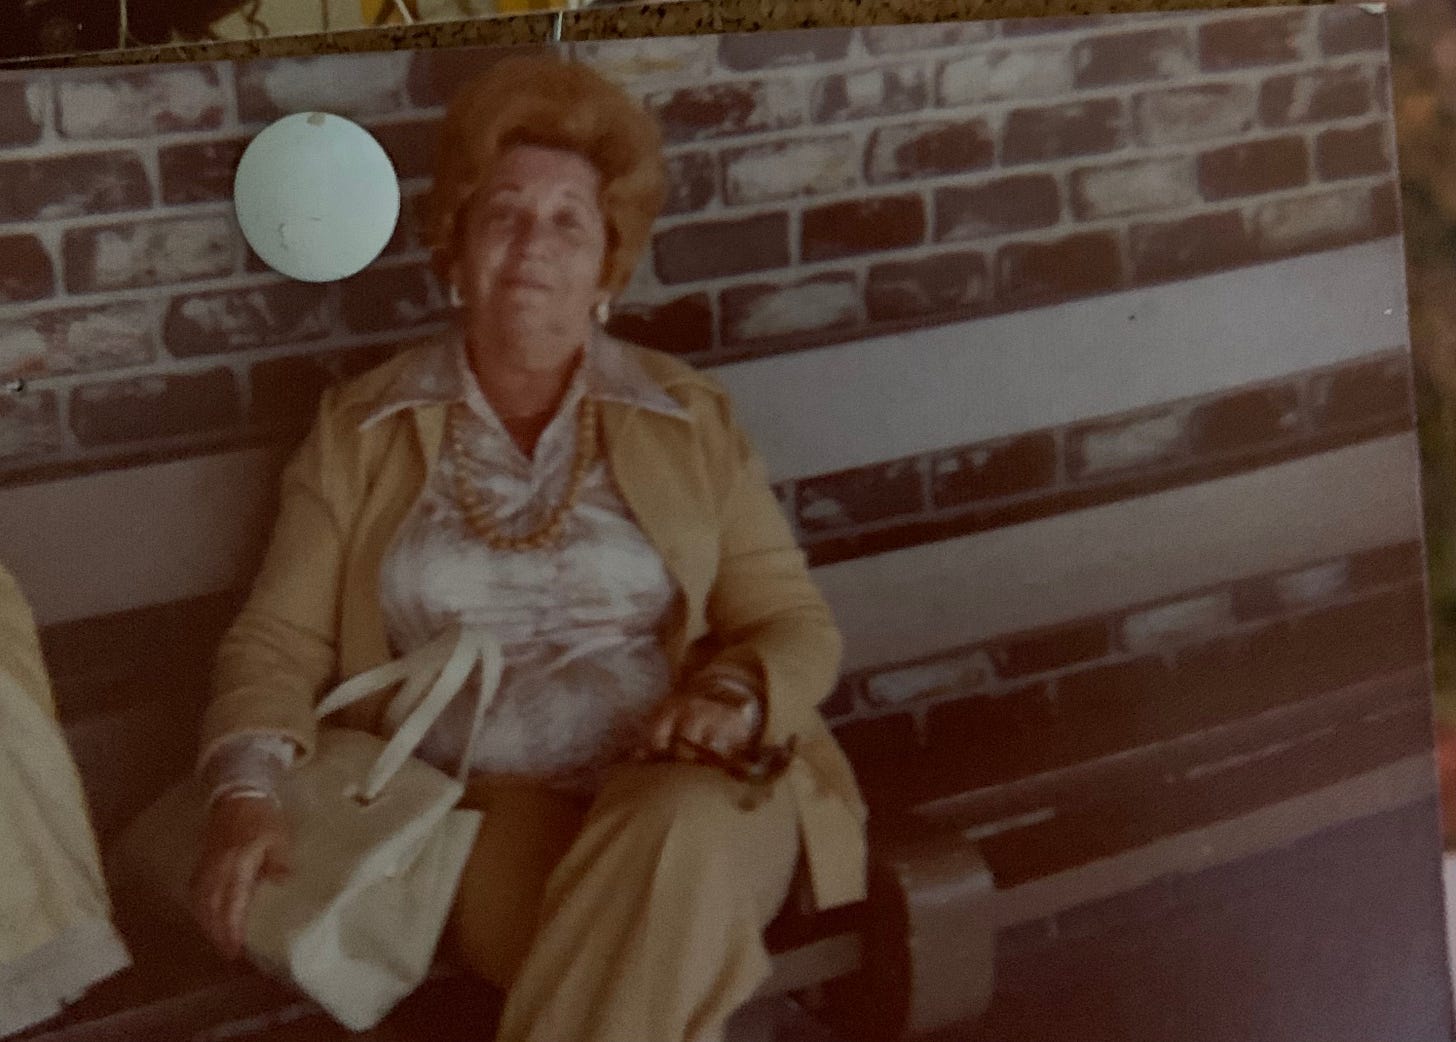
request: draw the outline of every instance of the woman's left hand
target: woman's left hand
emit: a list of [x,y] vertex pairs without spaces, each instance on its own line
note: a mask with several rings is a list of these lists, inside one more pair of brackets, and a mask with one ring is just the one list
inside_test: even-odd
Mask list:
[[744,751],[754,739],[756,724],[751,711],[689,694],[669,697],[662,703],[649,725],[647,747],[649,753],[663,755],[676,753],[674,746],[683,741],[702,746],[723,757],[733,757]]

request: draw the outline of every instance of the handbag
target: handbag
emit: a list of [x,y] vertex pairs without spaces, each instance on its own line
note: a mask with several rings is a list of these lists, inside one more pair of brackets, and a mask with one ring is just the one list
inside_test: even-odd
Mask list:
[[[390,711],[408,710],[388,741],[360,730],[321,728],[313,756],[284,774],[278,791],[292,835],[291,870],[285,878],[259,880],[247,916],[244,948],[251,962],[269,974],[292,982],[344,1026],[358,1032],[374,1026],[427,976],[480,823],[480,812],[458,809],[476,731],[502,676],[500,644],[482,630],[453,628],[417,651],[341,683],[316,706],[318,719],[402,681]],[[204,792],[194,777],[168,791],[133,822],[122,841],[121,857],[146,882],[186,908],[189,875],[197,859],[207,816]],[[478,664],[480,685],[470,737],[454,779],[411,754]]]

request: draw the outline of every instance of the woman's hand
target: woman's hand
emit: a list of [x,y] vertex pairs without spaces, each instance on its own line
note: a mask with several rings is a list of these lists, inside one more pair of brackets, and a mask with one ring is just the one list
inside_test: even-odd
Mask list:
[[208,938],[223,955],[231,960],[241,955],[245,934],[246,913],[258,881],[263,878],[280,878],[287,875],[291,844],[287,823],[281,810],[270,800],[250,797],[223,797],[212,807],[204,840],[204,848],[191,882],[192,913]]
[[649,725],[647,749],[652,754],[672,754],[680,741],[702,746],[723,757],[733,757],[746,750],[756,736],[756,715],[748,705],[737,706],[695,695],[689,694],[669,697],[661,705]]

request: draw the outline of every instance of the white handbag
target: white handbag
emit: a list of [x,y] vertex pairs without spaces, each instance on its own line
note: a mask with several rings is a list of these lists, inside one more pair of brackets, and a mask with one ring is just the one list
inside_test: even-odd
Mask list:
[[[389,741],[355,729],[321,728],[313,757],[283,775],[279,793],[292,834],[291,870],[283,880],[260,880],[247,914],[245,950],[259,969],[294,983],[343,1025],[358,1032],[374,1026],[427,976],[480,822],[479,812],[456,809],[470,761],[469,741],[456,779],[411,755],[433,723],[479,664],[480,687],[471,739],[498,686],[502,668],[501,648],[489,635],[478,629],[452,629],[424,648],[340,684],[316,706],[319,719],[403,680],[390,716],[405,706],[407,714]],[[186,906],[188,877],[197,858],[206,817],[202,788],[191,779],[166,793],[128,828],[120,856],[149,882]]]

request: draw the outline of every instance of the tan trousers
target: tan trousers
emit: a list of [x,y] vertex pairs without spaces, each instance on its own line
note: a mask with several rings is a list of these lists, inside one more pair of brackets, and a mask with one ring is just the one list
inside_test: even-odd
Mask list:
[[[761,934],[787,897],[799,852],[796,813],[786,784],[758,792],[708,767],[674,764],[633,764],[616,767],[598,798],[588,805],[537,787],[480,780],[471,785],[465,804],[483,810],[482,828],[461,883],[449,931],[456,953],[474,972],[508,991],[496,1042],[714,1042],[730,1014],[751,996],[770,969]],[[742,802],[757,795],[757,805],[747,810]]]

